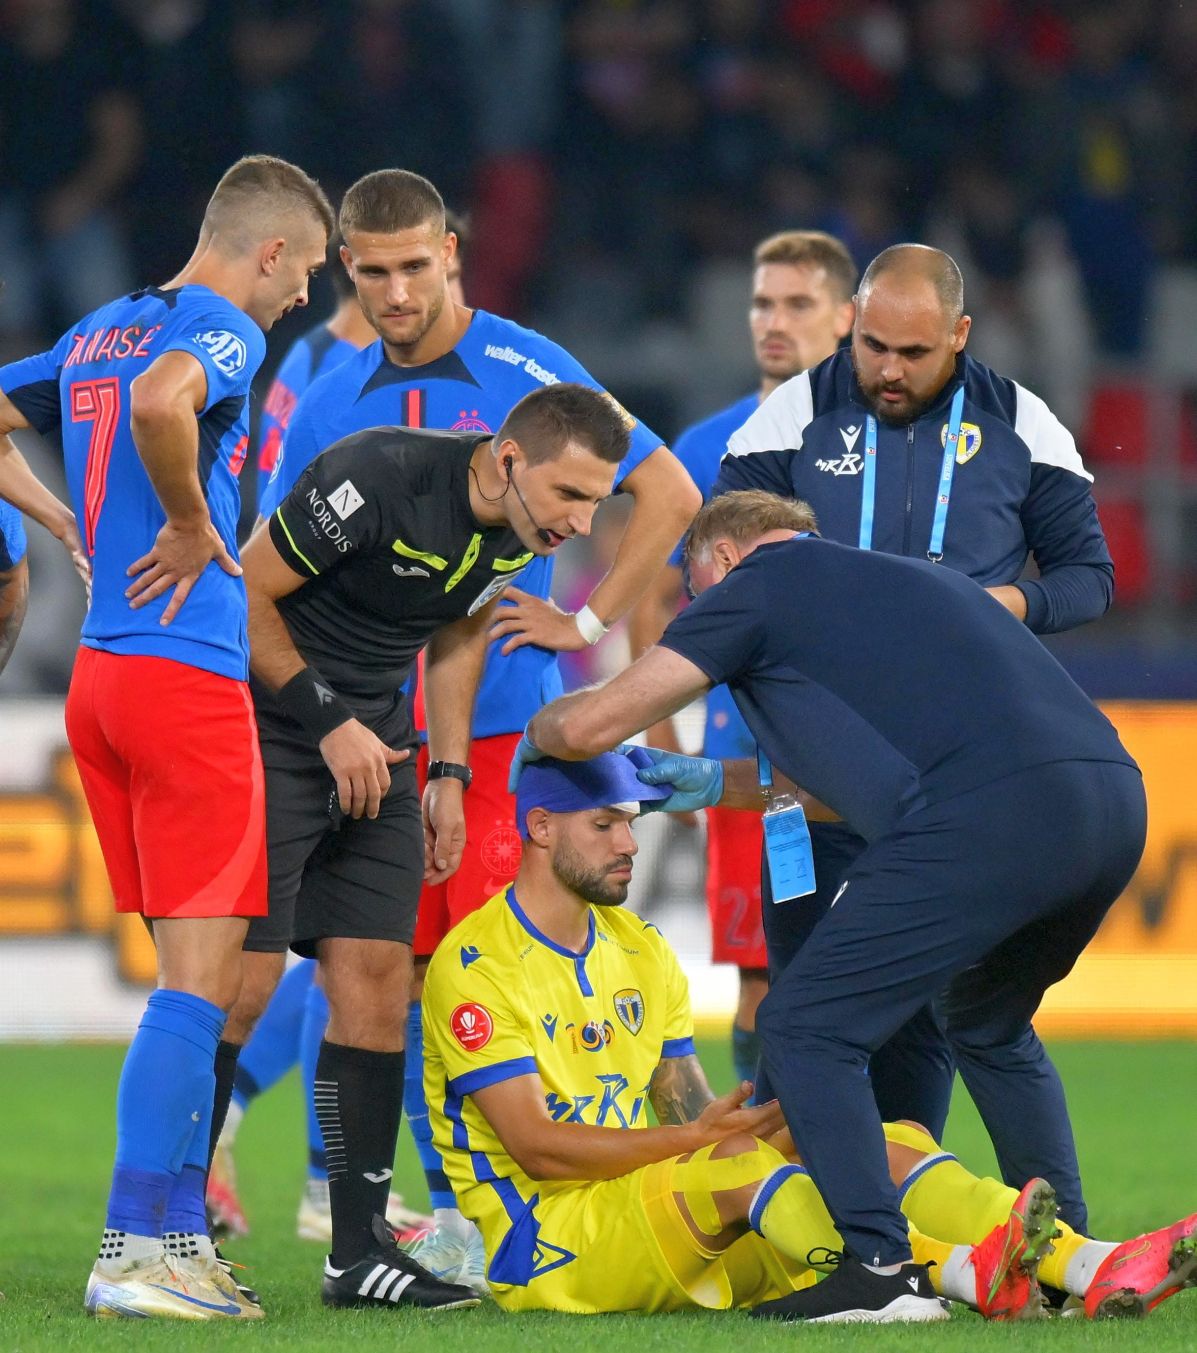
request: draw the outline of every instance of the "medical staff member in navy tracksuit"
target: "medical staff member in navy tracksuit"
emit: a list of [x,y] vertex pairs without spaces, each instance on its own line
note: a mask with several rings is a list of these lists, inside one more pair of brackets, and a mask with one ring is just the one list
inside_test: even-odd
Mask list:
[[[910,1250],[897,1189],[888,1176],[879,1116],[866,1073],[869,1057],[936,992],[965,1082],[993,1137],[1004,1171],[1025,1181],[1034,1174],[1034,1145],[1059,1130],[1058,1080],[1030,1022],[1045,989],[1065,976],[1138,866],[1146,833],[1146,805],[1140,773],[1110,724],[1022,623],[958,572],[820,540],[808,505],[757,491],[726,494],[702,508],[687,539],[696,601],[670,624],[659,645],[606,685],[556,700],[531,721],[516,760],[590,757],[683,707],[711,686],[726,682],[763,755],[760,784],[785,777],[853,826],[866,843],[824,914],[761,1005],[759,1025],[767,1068],[802,1159],[818,1186],[851,1257],[832,1277],[836,1290],[795,1294],[780,1314],[801,1319],[836,1298],[847,1309],[887,1299],[893,1281],[912,1283]],[[660,753],[661,764],[647,772],[677,786],[665,809],[761,804],[752,762],[720,763]],[[769,860],[776,885],[780,871],[804,872],[800,849]]]
[[[964,351],[971,321],[963,312],[963,281],[954,261],[943,252],[915,244],[888,248],[868,266],[859,286],[851,346],[780,386],[730,439],[712,494],[754,487],[811,503],[823,537],[848,545],[942,563],[982,584],[1036,635],[1069,629],[1102,616],[1112,600],[1113,568],[1091,493],[1091,481],[1070,434],[1036,395],[971,359]],[[869,1072],[883,1120],[914,1118],[942,1137],[953,1078],[953,1055],[931,1010],[923,1009],[873,1059]],[[846,824],[814,823],[811,830],[818,892],[801,907],[771,904],[766,877],[763,886],[763,920],[772,974],[783,972],[833,898],[865,841]],[[1078,1229],[1087,1225],[1074,1149],[1061,1096],[1061,1119],[1052,1135],[1062,1151],[1044,1143],[1038,1169],[1060,1188],[1063,1216]],[[1019,581],[1029,555],[1040,576]]]

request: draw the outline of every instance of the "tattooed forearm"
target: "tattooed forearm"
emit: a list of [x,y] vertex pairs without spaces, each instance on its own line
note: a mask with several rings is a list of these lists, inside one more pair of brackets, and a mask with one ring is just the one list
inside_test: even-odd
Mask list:
[[714,1098],[697,1056],[692,1054],[684,1057],[666,1059],[658,1064],[649,1086],[649,1098],[659,1123],[663,1125],[679,1125],[694,1121]]

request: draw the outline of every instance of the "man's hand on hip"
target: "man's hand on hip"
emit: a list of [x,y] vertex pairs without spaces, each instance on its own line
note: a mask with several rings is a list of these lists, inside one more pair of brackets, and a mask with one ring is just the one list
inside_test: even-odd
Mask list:
[[134,609],[142,607],[173,587],[175,591],[159,620],[162,625],[169,624],[186,600],[193,587],[209,563],[215,560],[224,571],[233,576],[241,576],[242,570],[207,516],[179,523],[168,520],[159,532],[150,552],[133,562],[127,570],[127,576],[136,578],[125,594]]

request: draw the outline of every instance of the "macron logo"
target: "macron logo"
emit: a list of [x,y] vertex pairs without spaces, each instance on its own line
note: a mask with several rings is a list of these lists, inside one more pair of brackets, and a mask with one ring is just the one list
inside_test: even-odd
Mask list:
[[357,490],[351,480],[347,479],[341,485],[328,495],[327,501],[329,505],[341,520],[345,520],[364,504],[364,499]]
[[854,427],[842,428],[839,431],[847,452],[851,453],[853,451],[860,434],[860,425]]
[[314,683],[314,691],[321,706],[329,704],[333,702],[335,698],[333,692],[326,687],[318,683]]

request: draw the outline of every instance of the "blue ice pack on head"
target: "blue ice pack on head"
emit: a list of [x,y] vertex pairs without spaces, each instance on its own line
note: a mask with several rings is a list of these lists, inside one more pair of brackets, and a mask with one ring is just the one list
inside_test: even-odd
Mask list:
[[574,762],[543,758],[524,767],[516,792],[516,820],[521,836],[527,837],[526,818],[531,808],[540,807],[550,812],[566,813],[616,806],[631,811],[643,803],[668,798],[673,787],[648,785],[638,779],[637,771],[653,764],[646,752],[636,746],[624,750],[605,753],[587,760]]

